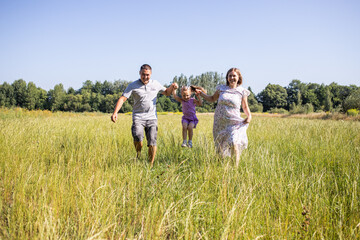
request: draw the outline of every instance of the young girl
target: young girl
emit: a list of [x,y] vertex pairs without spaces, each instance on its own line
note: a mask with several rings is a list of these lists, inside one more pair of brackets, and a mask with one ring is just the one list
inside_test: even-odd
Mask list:
[[[202,101],[200,97],[199,98],[200,91],[196,91],[196,95],[198,99],[193,98],[191,97],[192,89],[195,89],[193,90],[194,92],[196,87],[192,86],[192,87],[183,86],[181,89],[181,98],[176,95],[176,88],[173,89],[173,96],[176,100],[182,104],[183,117],[182,118],[182,128],[183,142],[181,146],[184,147],[188,147],[192,148],[193,144],[192,146],[193,129],[196,128],[198,121],[196,114],[195,106],[200,106],[202,105]],[[187,134],[188,132],[189,140],[187,144],[187,141]]]

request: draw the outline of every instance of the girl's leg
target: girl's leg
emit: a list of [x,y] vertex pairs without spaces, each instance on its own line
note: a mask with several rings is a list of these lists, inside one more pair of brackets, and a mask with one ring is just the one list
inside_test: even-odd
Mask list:
[[183,147],[187,147],[187,141],[186,143],[187,135],[187,130],[188,124],[185,122],[182,123],[182,128],[183,142],[181,146]]
[[189,138],[188,145],[191,149],[192,147],[192,142],[193,132],[194,124],[192,121],[191,123],[189,123],[188,128],[188,132]]
[[194,123],[192,122],[190,122],[187,128],[189,137],[189,141],[192,141],[193,133]]
[[183,141],[186,141],[187,139],[187,132],[188,124],[185,122],[183,122],[182,125],[182,129]]

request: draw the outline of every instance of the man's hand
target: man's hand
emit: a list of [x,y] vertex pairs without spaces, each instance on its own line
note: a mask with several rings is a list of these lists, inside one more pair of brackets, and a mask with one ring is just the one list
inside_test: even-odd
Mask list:
[[115,123],[117,121],[118,115],[117,114],[113,114],[111,117],[111,120]]

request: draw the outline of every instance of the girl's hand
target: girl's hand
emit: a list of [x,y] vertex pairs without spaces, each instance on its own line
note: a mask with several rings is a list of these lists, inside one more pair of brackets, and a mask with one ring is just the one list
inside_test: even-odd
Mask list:
[[173,89],[178,89],[178,84],[176,83],[171,84],[173,85]]

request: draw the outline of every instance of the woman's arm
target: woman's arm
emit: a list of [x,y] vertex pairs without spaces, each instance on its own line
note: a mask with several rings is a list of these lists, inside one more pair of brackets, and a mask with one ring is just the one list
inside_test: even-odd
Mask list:
[[195,97],[195,102],[196,106],[202,106],[202,100],[200,96],[199,97],[200,93],[201,92],[195,92],[196,98]]
[[200,93],[200,97],[201,95],[205,100],[210,102],[214,102],[218,100],[220,93],[218,89],[212,96],[210,96],[201,91]]
[[250,122],[252,118],[250,110],[248,105],[247,96],[243,96],[242,101],[242,106],[243,110],[247,117],[244,121],[244,123],[250,123]]

